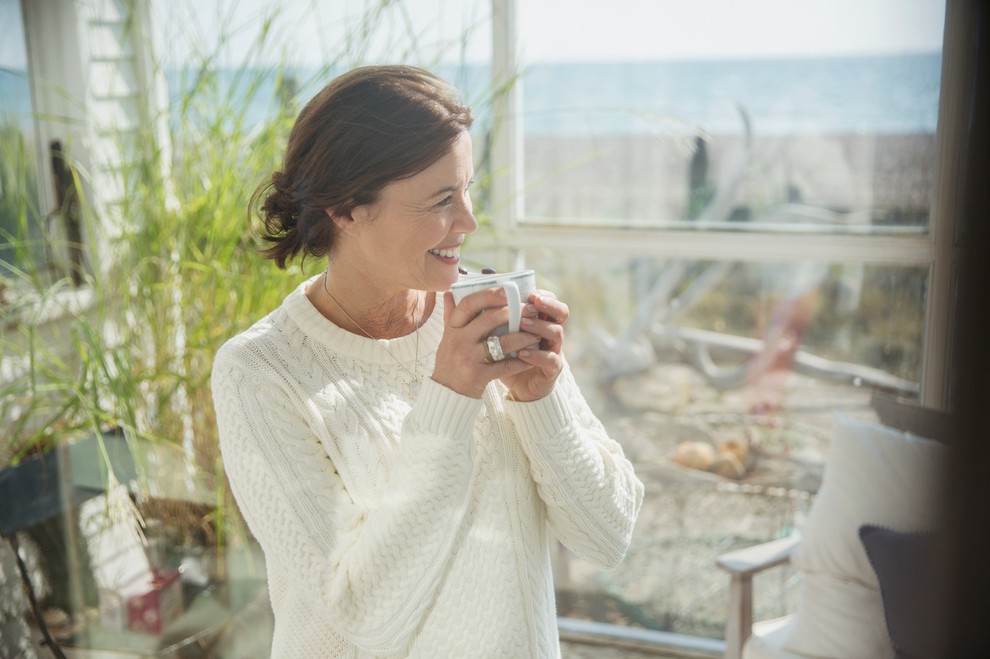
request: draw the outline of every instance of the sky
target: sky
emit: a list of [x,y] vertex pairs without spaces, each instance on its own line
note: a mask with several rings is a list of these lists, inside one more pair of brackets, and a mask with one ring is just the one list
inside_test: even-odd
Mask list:
[[521,34],[526,56],[534,60],[667,59],[706,59],[853,54],[896,53],[939,50],[942,39],[944,0],[621,0],[582,2],[574,0],[520,0]]
[[[705,59],[927,52],[940,49],[944,18],[944,0],[518,0],[519,46],[526,62],[667,59]],[[422,52],[446,43],[445,60],[487,61],[491,46],[489,0],[400,0],[376,17],[374,35],[365,38],[356,20],[381,0],[239,0],[182,0],[166,3],[172,25],[181,25],[197,44],[207,43],[224,25],[231,34],[230,55],[249,52],[261,21],[278,4],[274,45],[258,53],[259,58],[277,62],[284,57],[303,64],[319,64],[345,47],[389,60],[408,55],[408,34],[414,34]],[[170,36],[164,41],[181,60],[181,40]]]
[[[942,39],[944,0],[517,0],[520,50],[526,62],[668,59],[707,59],[924,52],[938,51]],[[393,60],[410,56],[409,35],[414,33],[420,54],[443,50],[442,60],[488,61],[491,45],[489,0],[399,0],[375,17],[373,35],[365,36],[358,20],[383,0],[155,0],[163,34],[161,42],[170,63],[186,61],[195,49],[213,48],[220,33],[229,35],[220,56],[238,65],[246,55],[266,64],[285,61],[318,66],[344,51]],[[23,42],[15,26],[17,0],[0,0],[0,66],[24,68]],[[256,46],[264,17],[275,15],[271,39],[263,49]]]
[[0,67],[18,69],[23,70],[26,66],[26,46],[22,29],[17,29],[17,24],[21,20],[18,0],[0,0]]

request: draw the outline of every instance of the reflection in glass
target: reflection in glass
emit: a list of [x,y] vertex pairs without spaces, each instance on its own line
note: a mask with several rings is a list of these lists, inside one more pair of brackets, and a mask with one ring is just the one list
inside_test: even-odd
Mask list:
[[[562,550],[556,553],[558,608],[562,615],[722,639],[728,593],[725,574],[715,568],[716,555],[790,534],[799,528],[820,485],[822,469],[836,412],[862,419],[875,419],[870,396],[879,391],[910,397],[918,394],[927,268],[808,262],[774,263],[683,261],[573,253],[548,249],[527,251],[524,265],[536,269],[539,286],[555,291],[571,308],[565,352],[588,400],[635,466],[648,491],[627,559],[614,572],[597,573]],[[794,610],[797,579],[788,567],[758,586],[756,606],[763,619]]]
[[[783,263],[707,262],[614,257],[534,251],[527,254],[526,265],[537,269],[543,286],[555,291],[572,306],[573,320],[569,322],[569,349],[585,355],[607,336],[611,348],[596,376],[606,379],[633,369],[631,364],[619,365],[642,345],[651,347],[640,366],[644,369],[661,362],[680,361],[701,369],[702,374],[723,390],[741,387],[763,370],[795,371],[828,381],[895,391],[903,395],[917,395],[920,377],[927,271],[922,267],[806,262]],[[729,378],[730,367],[740,367],[736,378]]]

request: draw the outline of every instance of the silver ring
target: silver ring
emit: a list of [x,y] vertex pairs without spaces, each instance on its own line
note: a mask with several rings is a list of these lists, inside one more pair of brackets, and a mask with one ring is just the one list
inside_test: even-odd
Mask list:
[[484,343],[487,355],[486,361],[491,363],[506,359],[498,336],[489,336]]

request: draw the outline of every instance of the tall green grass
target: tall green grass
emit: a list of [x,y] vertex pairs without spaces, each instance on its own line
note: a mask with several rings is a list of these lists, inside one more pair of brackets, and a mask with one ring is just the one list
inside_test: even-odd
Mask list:
[[[232,35],[220,34],[214,46],[196,53],[183,69],[169,109],[170,144],[160,144],[151,122],[136,142],[130,134],[115,136],[122,150],[133,155],[118,174],[126,181],[127,197],[111,208],[100,207],[87,193],[94,183],[76,162],[72,169],[80,185],[87,236],[94,262],[81,289],[75,291],[66,276],[48,278],[20,268],[8,281],[20,302],[3,306],[3,357],[11,366],[0,381],[0,415],[6,426],[0,458],[0,468],[78,435],[112,427],[122,428],[137,450],[149,442],[181,455],[188,469],[186,474],[146,474],[152,479],[196,477],[215,491],[216,506],[202,518],[188,521],[210,535],[223,533],[231,502],[222,474],[210,388],[211,361],[222,343],[276,307],[301,278],[323,267],[313,260],[279,271],[258,253],[260,242],[245,213],[252,192],[280,163],[296,112],[306,100],[297,91],[321,85],[335,72],[362,63],[364,39],[386,12],[407,12],[401,2],[379,2],[356,20],[353,51],[337,49],[335,59],[312,71],[313,80],[301,80],[290,62],[266,67],[257,54],[279,51],[277,7],[257,20],[257,36],[230,77],[222,53]],[[23,218],[8,237],[12,248],[26,255],[39,240],[31,232],[25,203],[11,215]],[[396,60],[430,66],[439,54],[435,45],[419,50],[412,26]],[[38,317],[37,309],[46,301],[64,317],[57,333]],[[272,110],[262,122],[253,124],[248,110],[254,100],[267,104]],[[503,87],[486,91],[479,103],[492,103]],[[22,176],[13,187],[28,190],[35,183]],[[462,35],[459,43],[441,46],[456,51],[471,34]],[[275,98],[262,98],[274,81]],[[480,171],[481,190],[488,188],[488,178]]]

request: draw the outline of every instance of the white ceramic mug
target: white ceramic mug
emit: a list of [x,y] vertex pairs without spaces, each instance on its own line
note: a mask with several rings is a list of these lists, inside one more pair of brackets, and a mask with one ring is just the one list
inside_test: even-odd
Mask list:
[[500,335],[510,332],[518,332],[520,327],[521,314],[523,306],[528,303],[530,295],[536,290],[535,281],[535,274],[533,270],[527,270],[500,274],[472,274],[462,275],[459,281],[451,286],[455,303],[459,303],[467,295],[482,290],[499,287],[505,290],[509,312],[509,323],[496,329],[492,334]]

